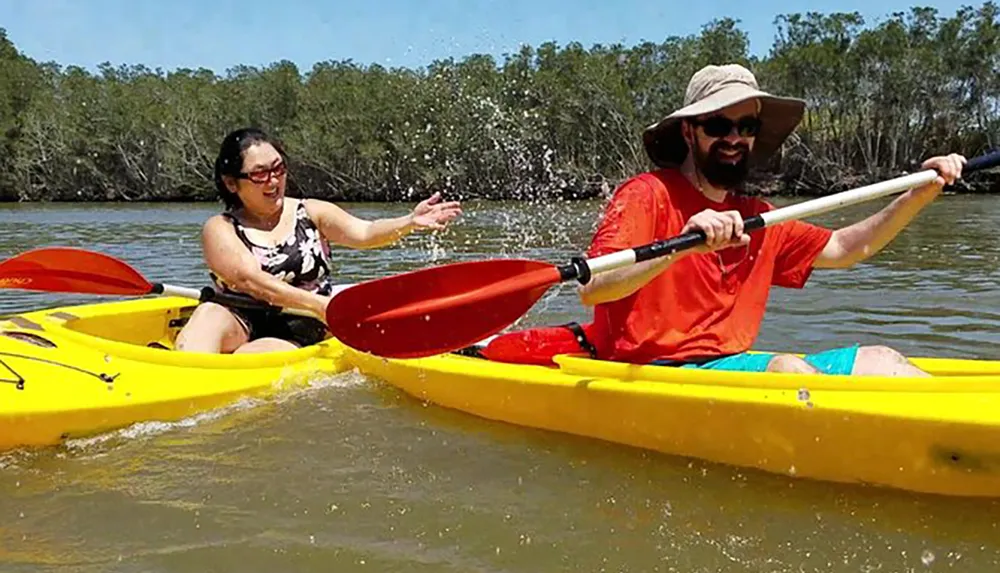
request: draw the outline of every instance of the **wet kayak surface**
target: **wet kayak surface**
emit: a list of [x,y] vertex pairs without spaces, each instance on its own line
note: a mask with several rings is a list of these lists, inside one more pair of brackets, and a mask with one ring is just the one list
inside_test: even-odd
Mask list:
[[[655,454],[587,439],[505,425],[427,405],[350,371],[273,399],[251,400],[173,424],[148,423],[51,449],[0,455],[0,567],[5,571],[707,571],[982,571],[1000,568],[1000,502],[949,498],[803,480]],[[1000,359],[1000,247],[993,238],[1000,221],[1000,198],[951,196],[941,198],[875,259],[845,271],[816,271],[805,290],[774,289],[758,348],[808,352],[846,344],[886,344],[910,355]],[[36,246],[69,245],[94,249],[123,258],[152,279],[188,286],[206,285],[198,238],[199,226],[216,208],[211,205],[47,205],[0,206],[0,256],[5,258]],[[442,235],[412,237],[392,248],[361,252],[335,248],[337,271],[346,283],[432,264],[512,255],[560,263],[585,249],[601,205],[591,203],[469,203],[461,223]],[[520,325],[587,320],[567,284],[545,296]],[[5,313],[105,298],[3,291],[0,311]],[[815,219],[831,225],[848,223],[875,211],[882,201]],[[402,215],[406,206],[345,204],[348,210],[367,217]]]

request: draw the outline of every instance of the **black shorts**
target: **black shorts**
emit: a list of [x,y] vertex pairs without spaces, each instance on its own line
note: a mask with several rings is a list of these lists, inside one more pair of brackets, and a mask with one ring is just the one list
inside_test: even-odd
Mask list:
[[267,310],[250,309],[229,307],[230,310],[248,333],[249,341],[265,338],[277,338],[291,342],[301,347],[309,346],[323,341],[327,336],[327,328],[323,322],[315,318],[288,314]]

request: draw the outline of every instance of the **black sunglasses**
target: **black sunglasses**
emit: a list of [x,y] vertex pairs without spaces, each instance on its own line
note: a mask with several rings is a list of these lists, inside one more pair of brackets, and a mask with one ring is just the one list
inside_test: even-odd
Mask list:
[[713,116],[704,120],[691,119],[690,122],[695,125],[701,126],[705,134],[711,137],[717,138],[721,138],[730,134],[734,126],[737,128],[737,132],[739,136],[744,138],[755,137],[760,131],[762,124],[761,120],[757,117],[753,116],[745,116],[736,121],[724,116]]

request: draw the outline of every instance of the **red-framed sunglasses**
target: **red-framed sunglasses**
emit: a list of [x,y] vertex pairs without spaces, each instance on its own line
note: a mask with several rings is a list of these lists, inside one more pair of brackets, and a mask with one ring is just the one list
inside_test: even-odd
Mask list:
[[287,168],[283,160],[282,162],[270,168],[261,169],[250,172],[241,172],[238,174],[238,178],[243,179],[247,179],[255,183],[268,183],[272,177],[280,177],[287,172]]

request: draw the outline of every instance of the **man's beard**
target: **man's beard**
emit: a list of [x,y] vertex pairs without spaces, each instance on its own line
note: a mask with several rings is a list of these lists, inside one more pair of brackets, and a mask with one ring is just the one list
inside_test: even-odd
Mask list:
[[[695,165],[713,187],[738,192],[740,187],[747,178],[750,152],[748,144],[742,143],[732,145],[721,139],[713,143],[707,152],[697,147],[694,155]],[[738,162],[732,163],[722,159],[721,151],[738,149],[743,151]]]

